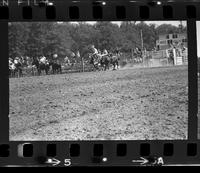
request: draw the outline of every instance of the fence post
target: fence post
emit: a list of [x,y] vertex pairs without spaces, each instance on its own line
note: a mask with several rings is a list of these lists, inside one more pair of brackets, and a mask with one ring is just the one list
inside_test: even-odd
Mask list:
[[85,58],[81,57],[82,65],[82,72],[84,72],[84,59]]

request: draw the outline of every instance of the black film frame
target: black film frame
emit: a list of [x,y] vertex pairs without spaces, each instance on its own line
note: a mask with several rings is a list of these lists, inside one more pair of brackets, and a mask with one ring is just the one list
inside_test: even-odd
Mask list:
[[[30,6],[25,2],[20,4],[15,0],[10,0],[8,7],[6,3],[1,3],[0,10],[0,88],[0,161],[0,166],[9,165],[36,165],[45,166],[46,159],[51,157],[56,158],[61,161],[62,166],[70,165],[75,166],[134,166],[131,160],[143,157],[148,159],[153,163],[155,158],[162,157],[165,165],[176,164],[200,164],[200,143],[197,137],[198,87],[197,76],[197,60],[193,57],[197,57],[196,21],[200,20],[200,3],[187,1],[163,2],[159,6],[154,2],[145,0],[141,1],[129,1],[125,0],[121,1],[114,0],[106,1],[106,5],[102,5],[102,1],[90,1],[86,0],[78,1],[71,1],[59,0],[53,2],[53,6],[42,3],[35,4],[31,3]],[[95,21],[121,21],[176,20],[187,20],[188,48],[188,62],[189,100],[188,109],[189,113],[188,120],[188,140],[165,140],[111,141],[25,141],[21,142],[9,141],[9,90],[8,67],[8,22],[27,21]],[[28,143],[28,145],[24,145],[24,157],[18,156],[18,145]],[[108,161],[103,161],[106,157]],[[69,164],[63,165],[68,162]]]

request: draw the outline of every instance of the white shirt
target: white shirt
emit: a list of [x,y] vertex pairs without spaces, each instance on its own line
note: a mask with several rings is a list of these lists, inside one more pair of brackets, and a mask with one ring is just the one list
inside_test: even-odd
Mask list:
[[9,60],[9,64],[12,64],[12,60],[10,58]]
[[14,64],[18,64],[19,60],[15,59],[14,62]]
[[46,63],[46,57],[42,57],[40,60],[40,62],[45,63]]
[[98,54],[98,52],[96,48],[93,48],[93,55],[96,54]]
[[104,50],[102,56],[108,55],[108,54],[107,50]]

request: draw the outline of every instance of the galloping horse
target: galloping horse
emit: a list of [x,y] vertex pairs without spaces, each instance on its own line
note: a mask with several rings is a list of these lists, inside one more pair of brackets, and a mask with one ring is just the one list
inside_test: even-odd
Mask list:
[[100,61],[100,56],[95,54],[96,55],[93,55],[89,54],[90,62],[90,64],[92,64],[94,68],[94,70],[100,70],[100,64],[101,66]]
[[109,70],[110,61],[110,57],[107,55],[103,56],[102,56],[100,60],[101,67],[102,67],[104,71]]

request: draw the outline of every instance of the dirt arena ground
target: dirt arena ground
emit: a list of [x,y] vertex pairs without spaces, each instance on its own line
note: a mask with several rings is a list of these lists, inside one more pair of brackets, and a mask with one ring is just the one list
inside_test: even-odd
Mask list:
[[123,69],[115,71],[90,72],[32,77],[14,78],[10,78],[10,140],[159,140],[187,139],[188,123],[188,70],[186,66],[177,66],[175,67],[164,67],[132,69]]

